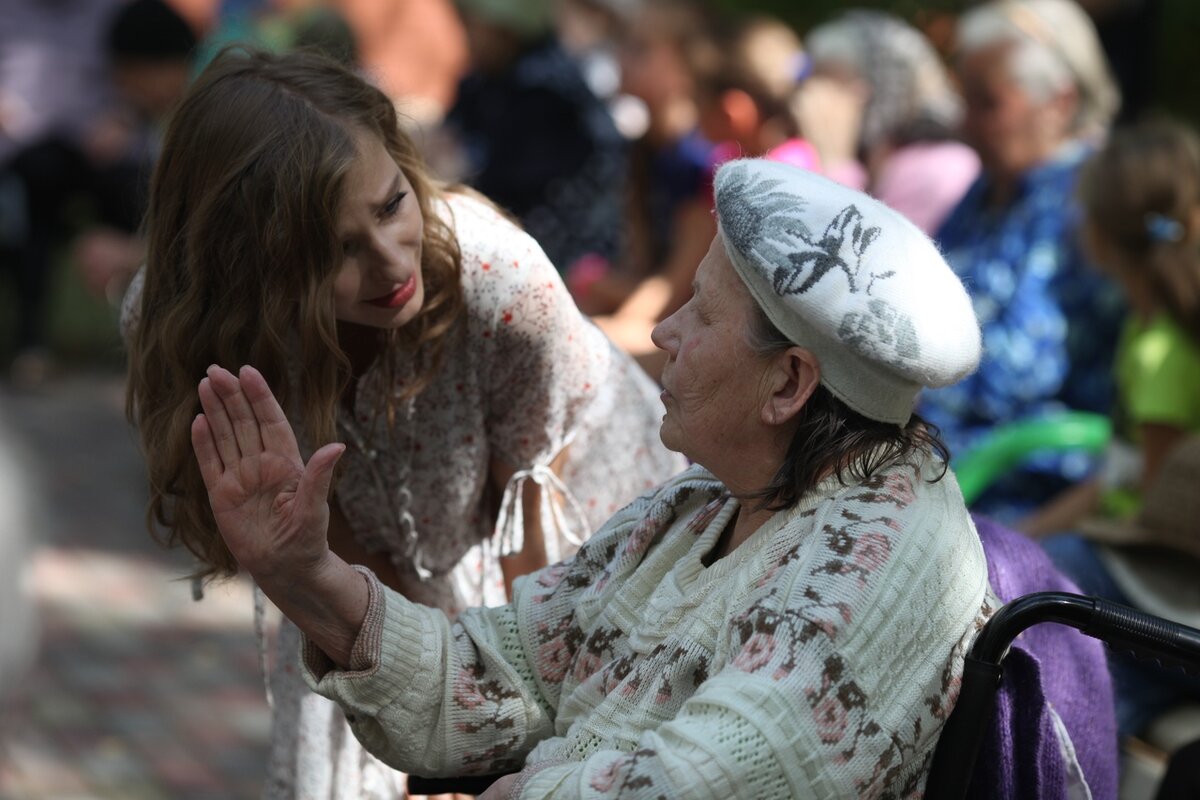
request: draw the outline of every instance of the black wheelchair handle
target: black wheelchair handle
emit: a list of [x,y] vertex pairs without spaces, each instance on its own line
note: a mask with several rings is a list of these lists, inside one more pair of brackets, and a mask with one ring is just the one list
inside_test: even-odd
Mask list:
[[1023,596],[1005,605],[992,618],[972,646],[971,658],[991,664],[999,664],[1011,643],[1025,629],[1043,622],[1053,622],[1074,627],[1084,634],[1105,642],[1114,649],[1129,652],[1139,658],[1153,660],[1165,666],[1181,668],[1193,674],[1200,674],[1200,630],[1154,616],[1108,600],[1061,592],[1040,592]]
[[1146,614],[1137,610],[1097,597],[1093,625],[1107,632],[1101,636],[1088,629],[1082,631],[1087,635],[1105,640],[1113,648],[1130,652],[1136,657],[1155,660],[1164,666],[1173,666],[1195,675],[1200,675],[1200,630],[1175,622]]

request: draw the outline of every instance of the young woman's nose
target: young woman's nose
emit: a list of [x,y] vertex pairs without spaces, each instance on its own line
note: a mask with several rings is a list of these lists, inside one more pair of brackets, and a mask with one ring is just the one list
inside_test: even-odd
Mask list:
[[404,247],[392,238],[384,235],[376,234],[372,239],[371,245],[372,259],[374,266],[382,271],[390,271],[393,267],[404,264],[405,260]]

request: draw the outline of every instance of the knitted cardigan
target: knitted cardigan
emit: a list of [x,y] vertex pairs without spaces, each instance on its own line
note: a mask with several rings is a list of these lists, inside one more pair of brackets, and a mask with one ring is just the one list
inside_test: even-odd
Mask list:
[[400,770],[429,776],[523,771],[513,797],[913,797],[921,795],[934,745],[958,692],[964,651],[992,608],[984,555],[954,478],[931,459],[918,466],[896,464],[848,486],[830,477],[789,511],[777,513],[732,553],[707,567],[701,561],[739,508],[723,485],[700,466],[690,469],[618,512],[573,558],[517,580],[511,605],[467,610],[454,625],[440,612],[410,603],[370,578],[371,602],[347,672],[337,671],[310,641],[303,644],[303,671],[312,688],[340,703],[365,747]]

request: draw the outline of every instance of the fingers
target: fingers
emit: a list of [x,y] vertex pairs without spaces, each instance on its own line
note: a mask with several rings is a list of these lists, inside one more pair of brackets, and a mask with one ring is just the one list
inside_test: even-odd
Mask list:
[[205,377],[199,384],[198,393],[201,404],[218,455],[225,468],[234,465],[241,455],[235,435],[233,425],[224,403],[214,388],[210,377]]
[[258,422],[238,378],[228,371],[213,364],[207,371],[208,379],[223,403],[228,416],[232,424],[233,435],[240,453],[244,456],[253,456],[262,452],[263,445]]
[[311,507],[327,501],[335,466],[345,450],[345,445],[339,443],[327,444],[312,455],[303,472],[297,490],[297,501],[304,507]]
[[252,366],[246,365],[239,372],[239,378],[243,392],[256,418],[264,449],[274,451],[299,461],[300,457],[296,438],[290,423],[262,374]]
[[194,419],[191,426],[191,439],[193,448],[205,485],[210,491],[214,489],[223,472],[223,465],[210,427],[205,415],[201,414]]

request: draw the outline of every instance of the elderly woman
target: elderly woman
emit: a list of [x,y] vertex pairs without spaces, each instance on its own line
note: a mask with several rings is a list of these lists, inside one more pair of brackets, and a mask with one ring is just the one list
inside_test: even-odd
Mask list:
[[[979,173],[979,159],[973,149],[955,138],[962,105],[939,55],[921,32],[898,17],[885,11],[852,9],[810,30],[804,42],[811,65],[812,83],[800,89],[802,99],[818,82],[829,82],[848,92],[863,95],[860,126],[846,129],[838,142],[825,141],[834,176],[850,186],[863,186],[873,195],[906,215],[924,231],[933,234]],[[822,127],[826,106],[801,103],[806,129]],[[849,170],[861,162],[867,174],[854,178]]]
[[364,745],[390,763],[422,775],[511,772],[488,789],[487,797],[846,797],[919,794],[943,721],[955,702],[966,647],[993,604],[982,549],[938,439],[911,410],[920,387],[950,384],[972,371],[981,353],[978,329],[965,291],[929,240],[902,216],[870,198],[807,171],[774,162],[742,159],[723,166],[714,180],[719,232],[698,269],[694,297],[655,329],[655,340],[668,354],[661,439],[698,463],[620,510],[570,559],[517,580],[511,605],[464,611],[456,623],[385,588],[369,573],[334,556],[326,543],[326,489],[343,446],[328,444],[303,463],[286,419],[256,370],[212,371],[199,392],[205,410],[193,423],[193,443],[219,528],[239,562],[305,633],[302,670],[315,690],[339,701]]
[[[1078,168],[1108,126],[1119,102],[1091,20],[1072,0],[997,0],[970,11],[959,21],[957,67],[966,105],[964,132],[981,157],[983,172],[935,236],[952,266],[970,290],[983,333],[985,354],[977,374],[957,386],[925,395],[920,412],[941,429],[952,451],[968,446],[980,433],[996,425],[1065,407],[1106,413],[1112,394],[1110,375],[1120,320],[1119,291],[1085,263],[1077,236],[1078,212],[1073,198]],[[1008,519],[1083,476],[1089,465],[1084,455],[1044,458],[1032,467],[1035,472],[1011,479],[985,499],[982,508]]]

